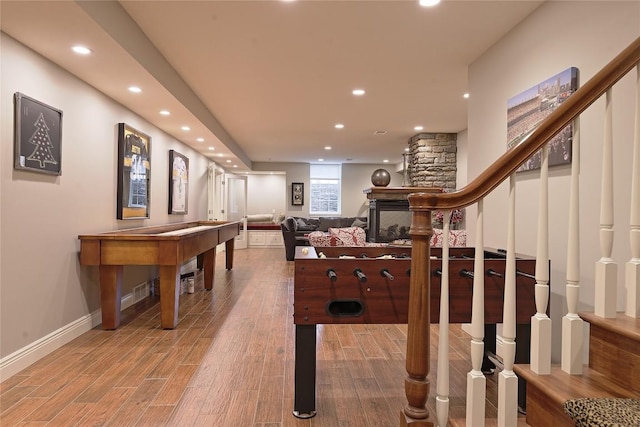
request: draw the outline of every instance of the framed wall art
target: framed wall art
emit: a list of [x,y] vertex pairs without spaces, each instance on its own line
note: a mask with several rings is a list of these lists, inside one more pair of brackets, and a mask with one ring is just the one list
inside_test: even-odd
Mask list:
[[292,183],[292,193],[291,204],[294,206],[303,206],[304,202],[304,183]]
[[[548,116],[572,94],[578,89],[578,68],[571,67],[524,91],[509,99],[507,103],[507,150],[516,146]],[[549,154],[549,166],[571,163],[573,125],[569,124],[548,142]],[[541,152],[538,152],[520,167],[517,172],[539,169],[541,165]]]
[[189,158],[173,150],[169,150],[169,199],[168,214],[187,214],[188,206],[189,162]]
[[150,180],[151,166],[150,162],[151,150],[151,137],[135,129],[124,123],[118,123],[118,165],[117,188],[117,219],[137,219],[150,218]]
[[15,137],[14,156],[14,169],[26,170],[54,175],[61,175],[62,111],[27,96],[18,92],[14,94],[15,114],[14,133]]

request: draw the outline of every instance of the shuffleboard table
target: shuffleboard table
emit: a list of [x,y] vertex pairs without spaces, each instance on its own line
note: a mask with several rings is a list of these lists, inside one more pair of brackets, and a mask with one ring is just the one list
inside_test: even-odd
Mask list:
[[160,291],[161,325],[163,329],[172,329],[177,326],[180,282],[180,266],[190,259],[197,256],[204,270],[204,287],[209,290],[213,288],[216,246],[225,242],[227,270],[232,270],[233,264],[234,239],[240,232],[240,222],[202,221],[195,221],[157,226],[144,227],[94,234],[80,235],[80,264],[99,266],[102,324],[103,329],[116,329],[120,323],[121,296],[123,265],[159,265]]

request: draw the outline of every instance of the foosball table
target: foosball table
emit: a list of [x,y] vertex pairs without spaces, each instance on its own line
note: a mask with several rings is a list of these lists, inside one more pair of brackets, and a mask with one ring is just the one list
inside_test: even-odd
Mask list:
[[[409,284],[411,261],[411,247],[296,247],[294,286],[295,359],[295,380],[294,415],[299,418],[315,417],[316,357],[316,324],[391,324],[408,323]],[[449,249],[449,323],[471,323],[471,318],[475,247],[456,247]],[[530,327],[531,318],[536,312],[534,297],[535,275],[535,258],[524,255],[516,255],[516,315],[517,331],[515,363],[529,363]],[[484,253],[485,313],[485,351],[492,355],[496,353],[495,324],[502,323],[505,267],[505,252],[500,250],[486,249]],[[430,255],[431,284],[430,289],[430,323],[439,323],[442,248],[431,248]],[[525,401],[524,380],[519,381],[519,405],[524,409]]]

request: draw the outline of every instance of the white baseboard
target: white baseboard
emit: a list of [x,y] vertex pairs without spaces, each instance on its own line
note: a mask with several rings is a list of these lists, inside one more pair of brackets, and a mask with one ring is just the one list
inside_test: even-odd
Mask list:
[[[74,321],[38,340],[1,359],[0,360],[0,383],[23,370],[47,355],[100,324],[102,320],[101,310],[99,309]],[[133,301],[133,295],[129,293],[122,298],[121,305],[121,311],[132,305]]]

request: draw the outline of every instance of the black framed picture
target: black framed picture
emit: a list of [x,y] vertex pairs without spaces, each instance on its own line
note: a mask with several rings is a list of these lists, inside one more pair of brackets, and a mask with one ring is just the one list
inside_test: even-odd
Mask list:
[[304,183],[292,183],[292,187],[291,204],[294,206],[302,206],[304,203]]
[[117,188],[117,219],[135,219],[150,218],[150,177],[151,137],[135,129],[124,123],[118,123],[118,165]]
[[168,214],[187,214],[188,210],[189,159],[185,156],[173,150],[169,150],[169,197]]
[[54,175],[61,175],[62,111],[20,93],[14,93],[15,113],[14,133],[15,137],[14,156],[14,169],[26,170]]

